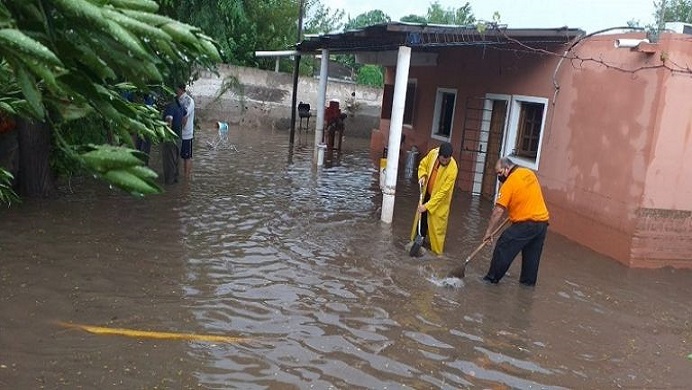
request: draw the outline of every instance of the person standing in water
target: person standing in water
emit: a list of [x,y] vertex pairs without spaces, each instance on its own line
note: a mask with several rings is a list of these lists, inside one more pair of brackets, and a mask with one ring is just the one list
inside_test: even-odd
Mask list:
[[501,184],[483,241],[492,241],[491,233],[501,222],[503,214],[507,211],[511,225],[499,237],[494,250],[489,270],[483,280],[490,283],[495,284],[501,280],[518,254],[522,252],[522,262],[519,282],[524,285],[532,286],[536,284],[540,259],[549,223],[549,215],[537,176],[532,170],[517,165],[506,156],[498,160],[495,166],[496,175]]
[[185,84],[180,84],[177,88],[177,97],[181,105],[187,113],[183,121],[183,125],[181,137],[182,141],[180,151],[180,157],[183,161],[183,174],[186,179],[190,179],[192,169],[193,147],[194,130],[195,110],[195,104],[194,99],[187,93]]
[[[457,161],[452,157],[453,149],[450,143],[444,142],[437,148],[431,150],[421,161],[418,168],[419,185],[424,187],[425,194],[422,202],[418,207],[421,220],[421,234],[429,244],[432,252],[438,255],[443,253],[452,198],[458,172]],[[417,232],[417,223],[413,225],[411,240],[415,239]]]

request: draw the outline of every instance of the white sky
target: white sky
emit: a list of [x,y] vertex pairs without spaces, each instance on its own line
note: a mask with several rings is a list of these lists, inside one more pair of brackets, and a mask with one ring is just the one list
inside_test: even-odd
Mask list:
[[[652,23],[654,11],[653,0],[469,0],[474,16],[478,19],[491,20],[495,11],[500,12],[500,22],[511,28],[552,28],[565,26],[583,29],[588,33],[610,27],[625,26],[629,20],[638,20],[642,26]],[[391,17],[392,21],[398,21],[401,17],[412,14],[424,16],[433,0],[330,0],[322,3],[333,9],[342,9],[352,18],[369,11],[378,9]],[[445,9],[451,8],[455,9],[465,4],[467,0],[438,0],[439,4]]]

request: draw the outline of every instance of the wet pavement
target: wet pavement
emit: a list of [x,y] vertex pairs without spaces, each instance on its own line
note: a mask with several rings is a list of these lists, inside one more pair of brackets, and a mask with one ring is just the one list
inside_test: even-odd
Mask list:
[[[398,184],[393,225],[380,222],[381,195],[377,170],[368,153],[369,141],[346,138],[341,159],[318,170],[312,166],[311,134],[299,138],[293,156],[288,155],[288,133],[231,128],[231,141],[239,150],[206,147],[215,134],[206,124],[197,135],[193,179],[167,187],[164,195],[135,199],[88,178],[76,179],[54,200],[30,200],[0,212],[0,389],[230,389],[432,389],[485,388],[496,389],[688,389],[692,380],[692,327],[692,272],[672,269],[631,270],[549,231],[536,288],[518,285],[519,258],[499,285],[486,285],[479,280],[488,267],[491,249],[486,247],[467,267],[466,276],[457,288],[440,287],[440,279],[479,245],[491,207],[488,202],[457,191],[453,205],[445,257],[410,258],[405,250],[417,200],[416,183],[402,178]],[[241,341],[228,343],[88,333],[65,323],[131,330],[242,337]],[[160,172],[160,162],[154,154],[151,165]]]

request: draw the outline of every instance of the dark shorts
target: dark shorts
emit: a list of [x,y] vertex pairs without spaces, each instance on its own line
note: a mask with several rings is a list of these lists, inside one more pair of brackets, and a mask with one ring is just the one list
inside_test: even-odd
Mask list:
[[192,147],[193,139],[188,139],[190,140],[182,140],[181,150],[180,153],[180,157],[183,159],[191,159],[193,154],[192,151]]

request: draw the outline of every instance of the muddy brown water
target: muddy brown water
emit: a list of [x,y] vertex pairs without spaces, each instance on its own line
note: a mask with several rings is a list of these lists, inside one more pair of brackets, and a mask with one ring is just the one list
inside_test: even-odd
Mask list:
[[[499,285],[484,285],[479,279],[487,269],[491,251],[488,247],[469,265],[462,285],[452,289],[434,284],[478,245],[492,205],[458,191],[453,202],[446,257],[410,258],[405,250],[417,199],[416,183],[402,178],[398,183],[394,222],[390,226],[379,221],[381,202],[377,172],[368,153],[369,141],[347,138],[339,162],[313,169],[310,137],[298,137],[294,154],[289,158],[287,133],[231,129],[231,140],[239,150],[209,149],[204,144],[214,136],[210,126],[198,134],[193,179],[169,186],[163,195],[137,200],[90,179],[76,179],[54,200],[31,200],[0,212],[0,389],[310,389],[456,389],[460,388],[531,389],[690,388],[692,381],[692,311],[692,273],[686,270],[630,270],[550,231],[547,239],[537,286],[532,289],[518,285],[519,258]],[[68,323],[137,330],[237,336],[247,339],[231,343],[174,340],[94,334],[60,324]],[[155,152],[151,166],[161,171]]]

